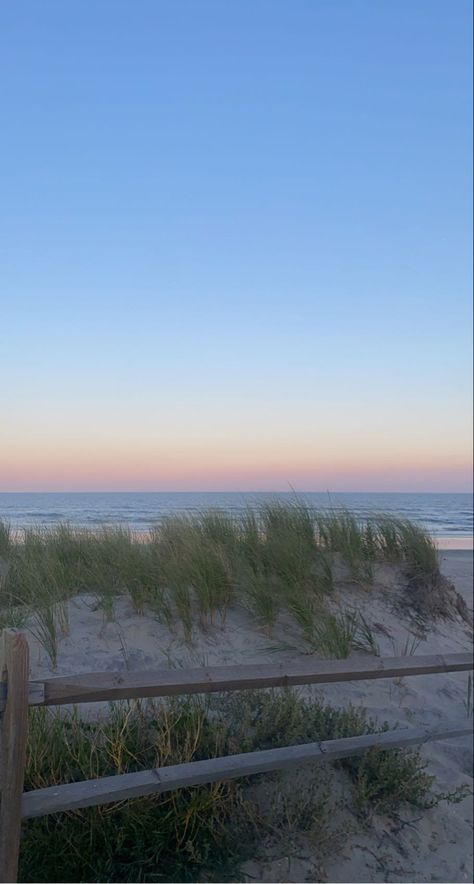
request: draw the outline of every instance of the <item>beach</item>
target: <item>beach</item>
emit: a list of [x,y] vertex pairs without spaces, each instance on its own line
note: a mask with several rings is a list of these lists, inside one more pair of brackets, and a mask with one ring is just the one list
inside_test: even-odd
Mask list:
[[466,0],[247,2],[25,0],[2,4],[3,152],[2,305],[0,471],[0,882],[185,883],[473,883],[474,716],[473,630],[472,259],[472,4]]

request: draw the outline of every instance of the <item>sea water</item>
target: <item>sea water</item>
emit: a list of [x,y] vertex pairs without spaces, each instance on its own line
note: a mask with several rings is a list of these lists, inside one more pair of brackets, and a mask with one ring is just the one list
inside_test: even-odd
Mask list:
[[[0,493],[0,518],[10,523],[13,528],[36,526],[51,527],[61,522],[93,528],[106,524],[121,524],[136,530],[145,530],[168,514],[194,513],[211,508],[220,508],[232,514],[239,514],[247,507],[277,498],[289,502],[295,500],[295,493],[272,494],[264,492],[136,492],[39,493]],[[373,513],[382,512],[398,517],[409,519],[423,526],[431,535],[456,538],[471,537],[473,533],[473,495],[468,493],[341,493],[298,492],[297,498],[320,508],[347,508],[361,519]]]

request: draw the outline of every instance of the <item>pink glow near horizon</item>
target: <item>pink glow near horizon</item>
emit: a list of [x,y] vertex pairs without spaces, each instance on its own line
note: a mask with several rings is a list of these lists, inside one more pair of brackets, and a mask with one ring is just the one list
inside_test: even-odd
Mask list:
[[398,413],[393,406],[371,413],[369,427],[356,410],[334,409],[324,416],[295,409],[291,420],[280,408],[266,415],[255,410],[249,415],[227,408],[227,412],[204,411],[190,417],[183,403],[168,424],[155,411],[145,408],[118,410],[96,408],[84,420],[80,411],[44,412],[35,419],[6,422],[2,429],[2,446],[0,450],[0,491],[107,490],[221,491],[288,490],[290,486],[298,490],[369,491],[469,491],[471,487],[471,443],[468,425],[447,412],[422,415],[417,425],[411,412]]
[[162,470],[157,463],[156,469],[125,468],[117,469],[116,465],[98,464],[94,466],[86,464],[43,467],[37,464],[30,469],[24,468],[9,471],[9,475],[0,477],[0,491],[182,491],[250,491],[254,490],[285,491],[289,489],[323,491],[328,489],[334,491],[471,491],[472,485],[470,466],[461,464],[447,468],[442,465],[397,465],[392,462],[372,467],[367,466],[343,465],[321,467],[305,465],[299,468],[288,464],[273,468],[245,465],[233,467],[200,468],[185,466]]
[[98,422],[96,430],[68,436],[53,426],[44,427],[42,436],[25,434],[15,438],[13,431],[0,452],[0,491],[95,490],[286,490],[291,486],[300,490],[361,490],[468,491],[471,487],[471,457],[469,445],[447,429],[443,436],[404,439],[401,430],[384,438],[375,432],[367,438],[355,430],[350,435],[335,430],[331,434],[310,426],[305,432],[256,428],[253,438],[246,426],[242,431],[233,426],[228,435],[175,433],[175,438],[166,437],[155,430],[142,434],[128,427],[107,429]]

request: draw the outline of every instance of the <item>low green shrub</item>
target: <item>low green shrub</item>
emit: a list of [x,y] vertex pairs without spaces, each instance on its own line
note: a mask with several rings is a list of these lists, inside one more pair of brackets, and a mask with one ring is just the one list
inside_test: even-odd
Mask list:
[[[315,819],[324,830],[329,820],[335,821],[336,805],[332,802],[330,786],[317,793],[310,784],[321,779],[321,767],[316,764],[305,766],[308,792],[297,801],[277,800],[271,813],[261,814],[252,794],[265,777],[229,781],[33,819],[24,821],[20,857],[20,881],[184,881],[237,879],[240,862],[255,855],[257,844],[283,825],[309,832]],[[388,726],[368,718],[364,710],[349,706],[341,711],[317,699],[305,699],[289,689],[174,699],[161,703],[114,704],[107,715],[95,720],[82,720],[76,710],[59,712],[32,708],[25,786],[29,790],[85,779],[187,762],[203,758],[382,731]],[[424,809],[444,797],[431,794],[432,783],[417,752],[385,752],[375,749],[362,758],[345,759],[325,769],[325,776],[336,776],[335,768],[350,779],[357,811],[392,812],[406,801]]]
[[350,759],[346,764],[352,780],[352,793],[355,806],[359,813],[364,816],[375,813],[393,815],[397,813],[401,805],[406,804],[418,809],[425,810],[436,807],[443,799],[456,804],[469,794],[467,784],[448,793],[432,792],[435,777],[427,773],[427,764],[417,752],[393,749],[389,751],[374,747],[362,757]]

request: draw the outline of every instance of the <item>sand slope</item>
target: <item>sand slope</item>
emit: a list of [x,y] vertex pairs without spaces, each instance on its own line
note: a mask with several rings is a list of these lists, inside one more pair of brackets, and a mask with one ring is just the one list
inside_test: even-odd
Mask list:
[[[197,630],[192,646],[185,643],[179,629],[174,633],[157,621],[150,610],[143,616],[136,615],[126,595],[117,598],[114,622],[105,623],[93,595],[80,595],[70,602],[70,633],[61,642],[57,668],[54,672],[43,648],[31,637],[31,665],[33,677],[130,668],[136,670],[182,665],[279,662],[297,658],[301,652],[301,638],[287,617],[280,620],[271,639],[264,635],[248,612],[237,608],[229,612],[225,625],[217,624],[204,632]],[[333,881],[472,881],[472,800],[467,798],[457,805],[445,804],[423,814],[406,809],[397,823],[380,817],[368,833],[359,824],[342,847],[334,856],[316,857],[310,846],[299,843],[282,857],[272,845],[263,845],[263,857],[245,866],[249,880],[276,881],[328,880]],[[401,726],[465,727],[470,725],[465,706],[467,681],[465,672],[410,678],[325,686],[322,693],[335,705],[364,705],[373,716]],[[369,592],[344,582],[338,590],[341,600],[360,609],[376,630],[381,655],[401,654],[416,638],[416,654],[465,651],[471,649],[471,630],[461,618],[432,624],[421,638],[411,618],[392,608],[398,594],[397,575],[386,566],[378,571],[376,586]],[[421,750],[437,780],[438,789],[449,791],[464,783],[472,783],[473,771],[470,738],[429,744]],[[442,568],[472,609],[472,552],[443,552]],[[288,647],[273,649],[284,641]]]

